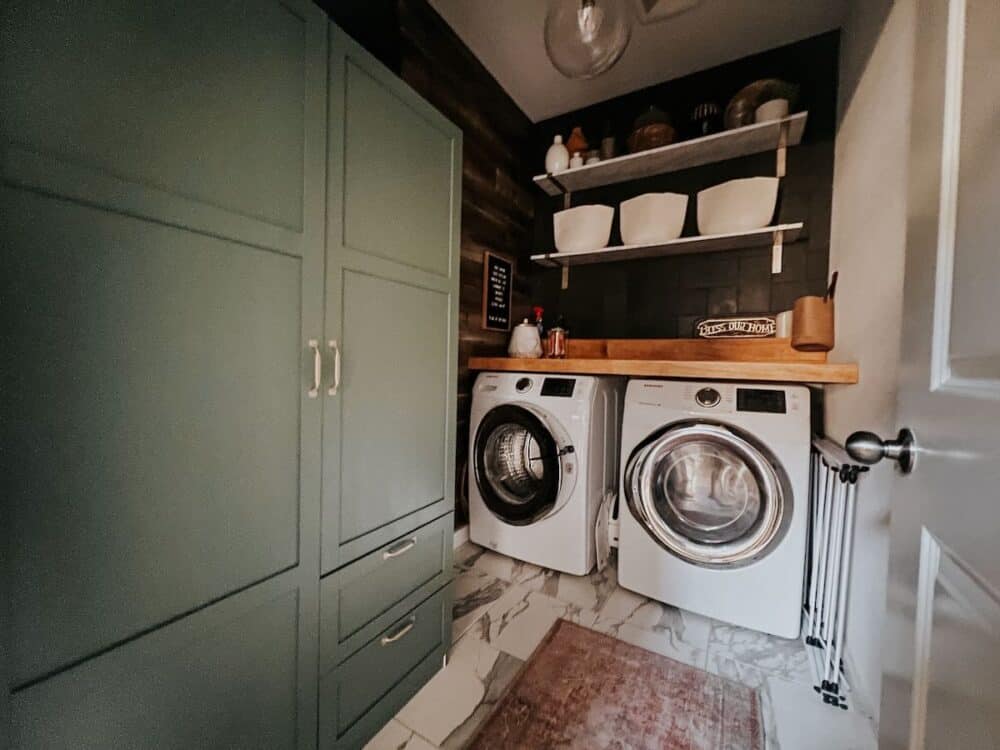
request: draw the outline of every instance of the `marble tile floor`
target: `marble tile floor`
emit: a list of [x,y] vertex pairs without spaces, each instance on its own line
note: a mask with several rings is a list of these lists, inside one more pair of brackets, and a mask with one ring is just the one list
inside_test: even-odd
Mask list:
[[367,746],[367,750],[427,750],[431,748],[462,749],[556,619],[562,617],[655,652],[760,689],[767,750],[867,750],[877,747],[870,720],[855,710],[843,711],[822,704],[812,689],[808,657],[801,643],[768,636],[665,605],[618,587],[614,567],[583,577],[560,574],[468,544],[456,551],[453,644],[447,667],[439,672]]

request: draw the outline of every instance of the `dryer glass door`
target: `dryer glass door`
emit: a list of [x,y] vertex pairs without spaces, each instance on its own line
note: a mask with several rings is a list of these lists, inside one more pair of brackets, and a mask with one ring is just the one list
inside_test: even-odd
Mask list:
[[517,525],[529,524],[553,510],[559,495],[560,481],[560,456],[557,442],[543,422],[533,413],[521,407],[510,404],[496,407],[486,414],[478,428],[474,444],[474,475],[484,503],[500,520]]
[[626,494],[632,512],[660,544],[679,556],[692,562],[709,566],[747,564],[767,553],[780,538],[791,514],[790,497],[779,471],[760,446],[721,425],[687,424],[664,431],[634,453],[627,469]]

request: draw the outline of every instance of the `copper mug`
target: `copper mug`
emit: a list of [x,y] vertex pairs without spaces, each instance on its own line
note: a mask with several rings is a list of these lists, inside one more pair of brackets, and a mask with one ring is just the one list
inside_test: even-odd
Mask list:
[[566,330],[560,327],[555,327],[549,330],[547,341],[547,349],[546,353],[548,358],[565,358],[567,353],[567,342],[568,334]]

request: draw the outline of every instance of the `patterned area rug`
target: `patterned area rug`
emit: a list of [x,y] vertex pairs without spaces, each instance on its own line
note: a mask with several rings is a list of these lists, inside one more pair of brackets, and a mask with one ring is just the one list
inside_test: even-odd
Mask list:
[[470,744],[476,750],[567,748],[578,750],[761,750],[764,744],[758,691],[560,619],[555,623]]

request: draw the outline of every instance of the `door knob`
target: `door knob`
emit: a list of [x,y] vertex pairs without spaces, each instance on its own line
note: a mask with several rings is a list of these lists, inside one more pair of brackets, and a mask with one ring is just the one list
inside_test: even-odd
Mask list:
[[900,430],[895,440],[883,440],[875,433],[864,431],[855,432],[848,437],[845,447],[847,452],[854,460],[866,465],[873,465],[884,459],[889,459],[897,462],[897,466],[901,473],[908,474],[913,470],[916,459],[916,441],[913,433],[908,427]]

